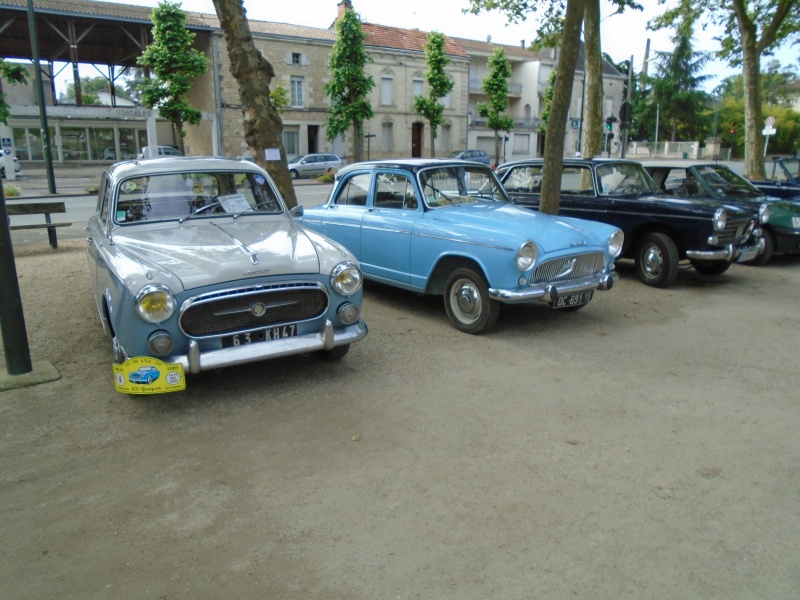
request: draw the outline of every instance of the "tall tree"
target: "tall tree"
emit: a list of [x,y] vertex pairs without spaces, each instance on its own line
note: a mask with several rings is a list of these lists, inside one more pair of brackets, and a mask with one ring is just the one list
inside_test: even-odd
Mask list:
[[602,72],[602,59],[600,33],[600,0],[586,0],[584,11],[584,34],[585,40],[584,63],[584,70],[583,119],[581,133],[581,152],[583,156],[592,157],[597,155],[602,151],[603,133],[601,124],[604,119],[603,110],[603,100],[604,96]]
[[[535,50],[543,46],[557,46],[562,50],[557,67],[558,73],[551,110],[547,123],[546,145],[544,155],[544,170],[554,176],[544,178],[540,208],[544,212],[557,213],[560,193],[560,176],[563,165],[564,135],[569,109],[579,46],[581,27],[586,4],[585,0],[469,0],[470,6],[463,11],[477,14],[484,10],[498,10],[504,13],[510,22],[518,23],[538,13],[542,14],[542,23],[537,32],[537,38],[531,48]],[[641,9],[633,0],[611,0],[620,11],[627,7]],[[587,120],[584,124],[584,128],[600,129],[600,123],[593,124]],[[592,85],[599,85],[600,81],[594,81]],[[602,92],[597,96],[602,99]],[[598,18],[597,27],[601,24]]]
[[332,49],[329,59],[330,80],[324,85],[324,90],[331,100],[331,106],[325,123],[327,139],[331,142],[343,135],[352,127],[353,139],[354,161],[359,162],[363,160],[363,121],[373,118],[373,110],[368,97],[370,92],[375,85],[374,78],[365,74],[365,65],[372,60],[367,54],[364,47],[365,34],[362,30],[360,16],[351,8],[346,8],[343,17],[336,22],[337,39]]
[[[270,99],[270,86],[275,75],[272,65],[255,46],[245,14],[242,0],[212,0],[225,38],[232,73],[238,84],[243,120],[245,141],[253,153],[255,162],[267,170],[290,208],[297,206],[296,194],[288,170],[285,150],[282,141],[283,123],[278,111]],[[266,150],[279,150],[280,160],[268,160]]]
[[511,68],[508,58],[503,49],[498,47],[493,52],[488,61],[488,72],[482,83],[483,91],[487,97],[487,101],[476,104],[476,112],[483,118],[487,118],[487,128],[494,130],[495,142],[495,164],[499,165],[501,161],[501,131],[509,132],[514,126],[513,118],[504,114],[508,106],[509,80],[511,76]]
[[186,97],[191,87],[192,79],[206,72],[209,65],[208,60],[203,53],[191,47],[195,37],[186,27],[186,14],[181,8],[181,4],[164,0],[150,13],[153,24],[153,41],[145,50],[137,61],[140,66],[151,68],[156,77],[145,82],[142,89],[142,98],[145,105],[150,108],[158,108],[160,114],[173,124],[181,154],[185,154],[184,143],[184,124],[198,125],[202,116],[201,112],[186,101]]
[[796,43],[800,38],[800,0],[732,0],[728,3],[715,0],[679,0],[676,6],[666,11],[650,23],[651,28],[658,29],[680,23],[684,15],[696,12],[699,18],[722,28],[723,34],[717,38],[721,45],[718,56],[729,61],[732,66],[741,66],[743,71],[745,112],[745,163],[744,174],[753,179],[765,179],[765,163],[763,153],[764,140],[761,131],[764,124],[760,97],[761,83],[760,62],[762,57],[770,54],[775,48],[784,43]]
[[444,50],[446,39],[442,33],[436,32],[430,32],[426,38],[425,51],[427,69],[425,76],[428,87],[428,96],[419,95],[415,97],[415,111],[428,120],[430,129],[431,143],[431,156],[435,158],[435,141],[438,136],[438,129],[444,122],[444,105],[438,101],[447,95],[452,89],[455,82],[446,74],[446,66],[451,62]]

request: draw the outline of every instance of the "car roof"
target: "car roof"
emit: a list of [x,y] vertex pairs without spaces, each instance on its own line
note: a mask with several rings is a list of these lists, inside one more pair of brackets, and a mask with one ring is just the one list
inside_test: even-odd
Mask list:
[[[622,163],[641,165],[639,161],[629,159],[600,157],[588,158],[563,158],[563,165],[595,165],[611,163],[617,164]],[[522,165],[543,164],[544,158],[535,158],[533,159],[525,159],[516,161],[512,161],[501,164],[497,169],[505,169],[514,166]]]
[[352,171],[362,169],[392,168],[416,172],[428,167],[443,166],[451,166],[461,168],[465,166],[478,166],[486,169],[490,168],[484,163],[472,161],[457,160],[450,158],[403,158],[399,159],[391,159],[359,162],[348,165],[337,172],[337,178]]
[[217,157],[194,157],[170,156],[165,157],[142,159],[134,159],[117,163],[109,167],[106,172],[114,179],[119,179],[127,177],[145,176],[155,174],[175,173],[199,171],[243,171],[263,173],[262,168],[252,162],[241,159],[236,159]]

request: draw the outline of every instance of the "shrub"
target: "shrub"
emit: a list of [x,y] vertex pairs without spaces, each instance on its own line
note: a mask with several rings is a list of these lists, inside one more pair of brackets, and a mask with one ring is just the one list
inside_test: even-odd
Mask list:
[[19,197],[21,194],[21,188],[15,184],[9,183],[3,184],[4,195],[7,197]]

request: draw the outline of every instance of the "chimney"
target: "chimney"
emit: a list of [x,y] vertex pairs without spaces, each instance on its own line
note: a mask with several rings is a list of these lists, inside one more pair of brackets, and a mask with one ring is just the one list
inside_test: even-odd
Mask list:
[[526,41],[524,39],[522,40],[521,41],[521,48],[524,49],[525,49],[526,45]]
[[338,9],[338,19],[342,19],[346,10],[353,10],[352,4],[350,0],[343,0],[337,5]]

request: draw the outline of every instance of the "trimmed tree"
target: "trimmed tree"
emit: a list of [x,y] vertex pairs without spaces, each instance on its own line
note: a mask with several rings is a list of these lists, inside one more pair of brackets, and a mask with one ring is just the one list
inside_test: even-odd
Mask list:
[[[282,142],[283,125],[279,112],[271,100],[270,86],[275,75],[272,65],[256,48],[246,18],[242,0],[212,0],[225,37],[231,72],[238,84],[243,120],[245,141],[253,153],[255,162],[267,170],[290,208],[297,206],[296,196],[287,165],[286,155]],[[267,161],[265,154],[266,149],[279,149],[280,161]]]
[[414,100],[415,111],[427,120],[430,128],[431,144],[431,156],[435,158],[435,141],[438,136],[438,129],[444,122],[444,106],[438,101],[444,97],[452,90],[454,83],[445,70],[446,66],[451,62],[444,52],[446,38],[442,33],[432,32],[427,35],[425,51],[427,70],[425,76],[428,87],[428,96],[417,95]]
[[[0,75],[13,84],[27,84],[27,71],[21,64],[8,62],[0,57]],[[10,114],[9,107],[5,100],[5,95],[0,92],[0,122],[6,124]]]
[[151,14],[153,25],[153,40],[136,62],[141,66],[150,68],[156,77],[145,81],[142,87],[142,101],[149,108],[157,108],[161,116],[172,123],[181,154],[185,154],[184,141],[184,124],[197,125],[201,119],[201,112],[186,101],[186,97],[191,87],[192,80],[207,71],[209,65],[208,60],[203,53],[191,47],[195,37],[186,27],[186,13],[180,8],[181,4],[163,0]]
[[495,134],[495,164],[500,165],[501,141],[500,131],[510,132],[514,125],[514,121],[512,117],[503,114],[508,106],[508,98],[509,88],[508,81],[511,76],[511,67],[503,48],[496,48],[488,60],[488,75],[483,79],[482,86],[489,101],[477,104],[476,109],[480,117],[487,119],[487,127],[493,130]]
[[336,22],[337,38],[329,57],[330,80],[324,85],[324,91],[331,100],[331,106],[325,122],[327,139],[332,142],[338,137],[343,136],[351,127],[353,132],[353,143],[354,163],[363,160],[363,122],[372,118],[374,114],[368,96],[375,85],[374,78],[365,74],[365,65],[372,60],[367,54],[364,47],[365,34],[362,30],[360,17],[353,9],[346,9],[342,18]]

